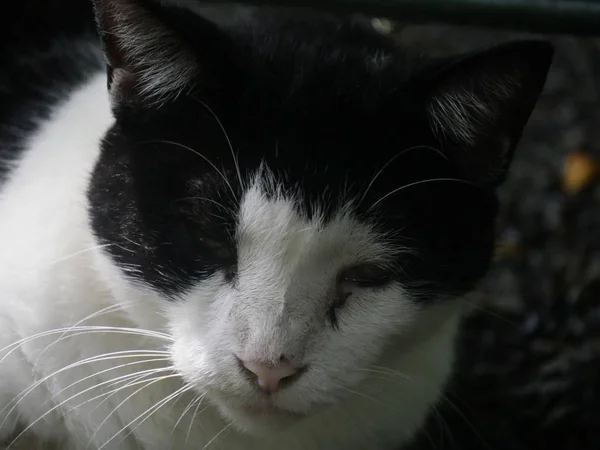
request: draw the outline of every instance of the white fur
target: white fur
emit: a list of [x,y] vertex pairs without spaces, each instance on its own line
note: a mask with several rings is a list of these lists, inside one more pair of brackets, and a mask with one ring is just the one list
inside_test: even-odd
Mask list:
[[[440,92],[433,98],[429,106],[430,121],[435,132],[443,136],[450,136],[456,139],[461,143],[467,145],[475,144],[478,130],[485,130],[487,126],[496,123],[503,102],[514,96],[519,86],[519,80],[515,77],[499,77],[491,76],[487,78],[482,76],[476,80],[471,80],[469,86],[469,80],[463,80],[464,86],[451,86]],[[475,88],[483,91],[484,95],[475,93]]]
[[[265,174],[258,174],[245,195],[238,220],[239,272],[236,287],[225,285],[216,276],[200,284],[180,302],[168,302],[148,288],[128,282],[96,243],[88,224],[86,187],[99,152],[99,141],[112,123],[105,77],[99,75],[73,95],[30,140],[29,149],[0,193],[0,349],[0,440],[13,433],[17,416],[39,440],[59,440],[61,449],[169,450],[203,449],[286,450],[391,449],[411,438],[439,397],[452,365],[453,344],[461,309],[454,302],[422,309],[411,302],[401,286],[394,285],[379,292],[356,291],[339,315],[340,329],[335,331],[325,320],[326,305],[337,273],[343,266],[385,255],[385,247],[369,227],[354,222],[350,210],[342,210],[335,220],[325,225],[317,218],[311,221],[295,212],[290,198],[265,196]],[[276,359],[282,352],[309,366],[307,372],[293,384],[274,395],[277,407],[307,416],[296,420],[286,415],[250,417],[242,408],[260,401],[251,383],[241,374],[233,355],[246,359]],[[140,370],[160,369],[174,364],[175,370],[156,374],[177,376],[156,381],[128,399],[142,385],[110,384],[110,380]],[[140,363],[154,357],[139,355],[69,366],[86,358],[126,351],[139,351],[168,350],[168,360]],[[139,415],[186,384],[195,388],[162,407],[146,421],[129,426]],[[45,331],[72,327],[77,324],[111,327],[115,330],[77,328],[12,344]],[[44,381],[25,395],[8,418],[12,400],[40,380]],[[147,336],[118,333],[124,329],[150,330]],[[124,388],[110,396],[94,398],[117,387]],[[125,427],[126,433],[110,439]],[[137,362],[114,370],[110,367]],[[191,404],[199,395],[203,402]]]

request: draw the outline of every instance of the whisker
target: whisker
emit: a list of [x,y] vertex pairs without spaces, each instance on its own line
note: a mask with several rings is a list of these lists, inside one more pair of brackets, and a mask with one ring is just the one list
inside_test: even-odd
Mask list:
[[[25,433],[39,422],[39,421],[44,419],[45,417],[58,409],[68,402],[80,395],[81,395],[91,388],[90,388],[85,391],[80,392],[66,399],[47,411],[31,423],[20,432],[11,442],[6,448],[5,450],[9,450]],[[91,387],[95,389],[95,386]]]
[[[343,408],[339,405],[335,405],[339,410],[346,414],[347,417],[353,422],[353,426],[359,427],[363,424],[360,422],[355,420],[352,414],[348,411]],[[351,393],[361,396],[369,400],[374,401],[388,408],[397,408],[395,407],[381,402],[374,398],[362,393],[355,391],[351,390]],[[436,449],[435,443],[433,439],[429,433],[425,429],[423,430],[429,442],[431,443],[432,449]]]
[[225,137],[230,150],[241,188],[244,189],[244,185],[240,169],[239,162],[235,153],[234,148],[227,132],[224,126],[220,120],[215,112],[204,102],[200,99],[193,97],[196,101],[200,103],[212,116],[222,131]]
[[[78,396],[104,385],[109,385],[111,386],[125,382],[127,384],[118,388],[115,388],[86,400],[74,406],[68,408],[69,411],[76,411],[81,407],[91,402],[99,399],[105,397],[92,411],[96,411],[109,397],[124,389],[154,380],[162,379],[163,375],[141,380],[143,378],[160,373],[168,371],[168,370],[155,370],[147,370],[121,376],[98,384],[81,391],[76,395]],[[133,381],[128,381],[133,378]]]
[[102,326],[79,326],[75,327],[67,327],[48,330],[20,339],[0,349],[0,354],[9,349],[11,350],[0,359],[0,364],[14,351],[18,349],[20,345],[24,344],[36,339],[41,338],[68,331],[82,331],[80,334],[93,333],[111,333],[137,335],[147,337],[151,337],[164,340],[168,342],[173,342],[173,338],[165,333],[137,328],[116,327]]
[[[203,395],[199,397],[195,410],[187,430],[185,441],[185,445],[187,445],[191,432],[194,421],[198,414],[198,410],[201,405],[204,398],[204,395]],[[200,414],[207,408],[207,406],[200,411]]]
[[164,144],[171,145],[187,150],[195,154],[203,159],[219,174],[230,190],[234,198],[237,198],[234,190],[228,179],[226,178],[224,173],[215,166],[209,159],[199,152],[188,146],[174,141],[164,140],[152,140],[150,141],[140,142],[140,145],[151,143],[160,143]]
[[167,375],[157,378],[134,391],[133,393],[129,395],[116,406],[103,420],[98,426],[96,430],[92,435],[89,442],[91,442],[97,433],[116,411],[131,398],[138,393],[144,389],[160,381],[179,376],[176,374],[172,375]]
[[492,317],[499,320],[516,327],[521,325],[515,321],[503,316],[499,313],[493,311],[484,307],[478,305],[472,302],[470,302],[464,299],[459,299],[464,303],[471,308],[483,313],[487,314]]
[[116,245],[116,243],[109,243],[105,244],[100,244],[95,246],[80,250],[60,258],[51,262],[48,267],[51,267],[65,261],[77,256],[94,250],[112,246]]
[[152,406],[143,412],[123,427],[102,445],[97,450],[102,450],[120,434],[145,415],[147,416],[123,437],[123,440],[132,433],[157,411],[169,402],[175,398],[192,389],[193,387],[190,385],[185,385],[162,400],[156,403]]
[[[107,372],[130,366],[153,362],[164,361],[169,361],[169,358],[165,356],[161,358],[146,359],[141,361],[136,361],[111,367],[92,374],[74,382],[65,387],[56,393],[52,394],[52,399],[59,395],[64,391],[76,385],[89,379],[100,375]],[[127,374],[98,384],[95,386],[99,386],[116,381],[118,379],[133,374]],[[132,375],[136,375],[142,372],[136,372]],[[147,371],[157,370],[155,369],[149,369]]]
[[435,152],[445,159],[448,160],[447,156],[445,155],[439,150],[433,147],[425,145],[416,145],[402,150],[395,155],[385,164],[382,167],[374,176],[361,197],[358,203],[358,207],[362,203],[364,199],[367,195],[370,189],[378,178],[393,161],[404,154],[410,151],[418,149],[424,149],[431,150]]
[[383,196],[372,205],[369,208],[369,212],[374,208],[380,203],[389,197],[405,189],[419,185],[428,183],[433,182],[457,182],[470,185],[475,186],[475,184],[466,180],[459,179],[455,178],[432,178],[411,183],[404,185],[389,192]]
[[[4,425],[6,421],[18,406],[24,399],[29,394],[48,380],[60,373],[80,366],[86,364],[100,361],[104,361],[114,359],[120,359],[141,356],[137,353],[132,355],[127,353],[138,351],[136,350],[132,351],[128,351],[116,352],[105,354],[83,359],[63,367],[60,369],[46,376],[39,380],[19,394],[0,411],[0,415],[2,413],[15,402],[8,412],[4,420],[0,424],[0,428]],[[149,351],[140,355],[142,356],[154,355]]]
[[[175,405],[182,395],[192,390],[193,386],[190,384],[186,384],[176,391],[165,398],[160,404],[155,406],[150,412],[146,411],[148,413],[145,418],[130,431],[126,436],[132,433],[155,413],[161,408],[169,402],[175,399]],[[133,421],[134,423],[141,415]],[[142,413],[143,415],[147,413]]]
[[120,234],[120,237],[129,243],[130,243],[138,247],[143,248],[145,247],[141,244],[134,241],[126,236],[122,234]]
[[222,430],[217,433],[203,448],[202,450],[206,450],[220,435],[230,428],[233,424],[234,423],[230,423],[225,426],[224,426]]
[[370,372],[373,373],[387,375],[395,375],[412,382],[414,381],[411,378],[404,374],[381,366],[373,366],[373,368],[369,369],[355,369],[358,371]]
[[177,200],[175,201],[198,200],[205,201],[213,204],[221,209],[225,212],[229,214],[235,215],[234,211],[229,207],[228,207],[217,201],[216,200],[205,197],[199,196],[194,196],[190,197],[184,197]]
[[457,449],[456,442],[452,434],[452,430],[437,407],[438,406],[432,405],[432,410],[438,420],[438,424],[440,431],[440,439],[439,448],[443,448],[443,441],[444,431],[448,435],[452,448]]
[[178,426],[185,416],[195,404],[197,402],[198,398],[197,396],[191,399],[186,407],[178,419],[175,423],[172,429],[171,436],[174,433]]
[[441,399],[449,404],[461,418],[473,431],[484,445],[491,448],[487,442],[478,431],[473,423],[469,421],[462,411],[460,409],[441,388],[428,387],[399,372],[389,368],[381,366],[375,366],[373,367],[381,369],[379,373],[387,376],[387,378],[393,381],[399,381],[394,378],[393,375],[400,376],[404,379],[409,381],[415,385],[425,387],[429,389],[433,389],[441,398]]
[[[99,331],[93,330],[95,331],[82,331],[75,333],[65,335],[59,338],[59,340],[64,340],[66,339],[84,335],[89,334],[98,333],[98,332],[110,334],[114,332],[112,331]],[[122,333],[125,334],[129,334],[138,335],[137,333]],[[159,351],[163,352],[166,350],[150,350],[153,351]],[[49,345],[51,345],[55,344],[59,341],[57,341]]]
[[477,429],[475,425],[471,422],[454,402],[450,400],[449,396],[442,392],[442,397],[443,401],[447,402],[459,416],[471,429],[475,434],[481,442],[483,444],[489,449],[493,448],[490,445]]
[[[391,406],[377,399],[376,398],[352,389],[345,387],[341,387],[345,390],[350,393],[372,401],[377,403],[388,408],[392,407]],[[394,407],[391,408],[395,409]]]
[[[85,317],[72,325],[75,327],[80,325],[86,321],[117,310],[121,310],[121,305],[111,305],[101,309]],[[49,344],[41,351],[37,357],[35,362],[33,365],[34,369],[37,367],[39,360],[44,353],[50,348],[62,340],[67,331],[65,331],[62,335],[58,337],[55,341]]]
[[[105,397],[102,401],[98,403],[92,411],[94,411],[111,398],[112,396],[125,389],[160,378],[164,378],[165,376],[143,379],[148,376],[171,371],[175,369],[171,366],[158,369],[150,369],[126,375],[109,380],[105,383],[111,387],[125,382],[126,384],[122,386],[113,388],[109,391],[95,396],[69,409],[72,410],[77,409],[82,406],[95,400]],[[171,377],[179,376],[175,374]]]

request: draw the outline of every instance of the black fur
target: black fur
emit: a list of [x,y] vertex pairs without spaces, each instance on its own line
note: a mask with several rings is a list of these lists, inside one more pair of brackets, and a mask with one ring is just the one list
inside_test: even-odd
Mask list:
[[[275,175],[277,182],[298,196],[300,209],[309,216],[314,205],[324,205],[328,217],[344,198],[360,198],[375,174],[393,158],[356,209],[357,216],[393,236],[394,243],[414,249],[414,255],[399,254],[397,277],[425,297],[459,294],[471,288],[487,270],[493,250],[497,202],[492,184],[473,183],[483,178],[476,170],[506,171],[507,166],[489,167],[485,164],[498,158],[492,153],[494,130],[481,130],[491,148],[471,148],[433,134],[427,108],[431,98],[444,82],[460,83],[461,66],[469,83],[472,76],[497,77],[527,71],[522,87],[498,120],[516,142],[545,80],[552,53],[548,44],[533,42],[510,45],[495,51],[498,56],[435,61],[402,52],[392,40],[348,18],[297,11],[262,10],[220,31],[195,15],[167,7],[158,12],[155,4],[149,9],[196,54],[203,69],[202,79],[191,80],[188,91],[157,106],[136,93],[136,68],[126,63],[144,55],[109,55],[109,60],[122,62],[120,69],[130,71],[127,95],[116,98],[115,111],[117,122],[104,141],[102,154],[89,191],[93,228],[102,242],[120,244],[107,249],[131,275],[168,294],[176,294],[208,275],[223,271],[225,283],[235,276],[235,224],[242,189],[228,139],[237,155],[243,183],[264,163]],[[389,192],[406,185],[404,189],[388,197],[373,210],[369,207]],[[438,178],[457,178],[468,182],[442,180],[411,184]],[[128,0],[129,7],[144,8],[141,1]],[[467,164],[475,150],[480,165]],[[113,41],[109,51],[120,51]],[[97,1],[100,11],[107,1]],[[221,170],[231,188],[216,169]]]
[[102,53],[93,47],[98,38],[94,29],[91,2],[84,0],[28,0],[11,3],[10,9],[0,16],[0,184],[8,173],[9,166],[4,163],[16,160],[24,149],[24,138],[37,129],[39,124],[49,117],[54,106],[88,78],[90,73],[102,67]]

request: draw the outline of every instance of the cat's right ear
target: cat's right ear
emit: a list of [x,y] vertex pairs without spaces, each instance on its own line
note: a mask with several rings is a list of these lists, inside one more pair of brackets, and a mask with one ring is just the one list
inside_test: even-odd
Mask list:
[[93,0],[97,27],[102,41],[108,72],[108,87],[114,104],[159,104],[177,97],[186,91],[196,88],[200,82],[209,82],[212,69],[219,66],[218,61],[210,61],[211,57],[222,58],[224,53],[219,44],[225,41],[223,35],[214,24],[189,11],[174,6],[168,7],[163,5],[157,0]]

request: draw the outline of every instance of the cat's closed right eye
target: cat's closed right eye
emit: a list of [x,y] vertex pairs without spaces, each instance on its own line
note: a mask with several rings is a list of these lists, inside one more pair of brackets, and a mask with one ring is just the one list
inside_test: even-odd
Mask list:
[[339,276],[339,283],[343,284],[348,290],[354,286],[357,288],[370,288],[381,287],[391,280],[392,276],[391,270],[382,264],[374,263],[364,263],[344,269]]

